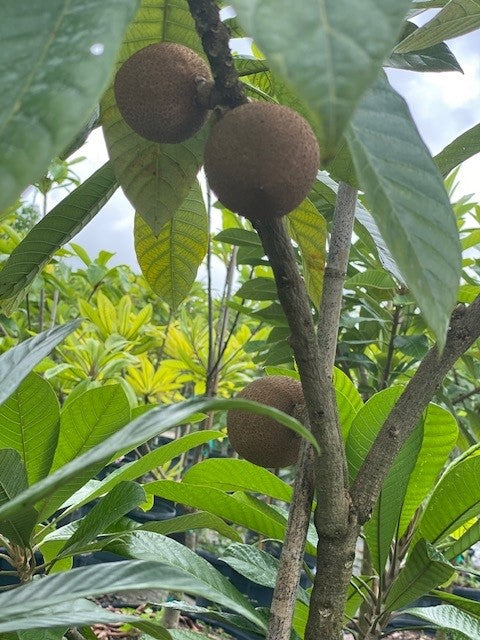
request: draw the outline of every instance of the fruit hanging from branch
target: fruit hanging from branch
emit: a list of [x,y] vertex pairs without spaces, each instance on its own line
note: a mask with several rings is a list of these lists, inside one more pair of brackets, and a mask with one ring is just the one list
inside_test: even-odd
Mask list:
[[247,103],[226,112],[212,128],[205,150],[205,170],[210,186],[222,204],[251,220],[260,220],[284,216],[296,208],[307,196],[314,182],[319,164],[319,150],[316,138],[310,126],[305,119],[292,109],[278,104],[254,101]]
[[[297,462],[301,441],[301,437],[295,432],[273,419],[268,417],[243,410],[231,409],[227,415],[227,430],[231,445],[241,456],[253,463],[266,468],[276,468],[288,466]],[[300,412],[304,404],[303,392],[300,382],[288,376],[270,376],[251,381],[236,397],[255,401],[276,408],[292,416]]]
[[212,81],[209,66],[199,55],[189,48],[178,43],[162,42],[149,45],[137,52],[125,61],[116,74],[114,85],[114,91],[117,105],[124,120],[139,135],[149,140],[159,143],[179,143],[193,136],[204,124],[210,111],[197,101],[197,89],[199,84]]

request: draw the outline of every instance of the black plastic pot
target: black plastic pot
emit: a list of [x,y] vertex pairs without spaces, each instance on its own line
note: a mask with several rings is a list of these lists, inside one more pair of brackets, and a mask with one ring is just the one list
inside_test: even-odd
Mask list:
[[227,623],[221,622],[208,616],[207,614],[195,614],[188,613],[187,616],[193,620],[200,620],[217,629],[222,629],[237,640],[265,640],[265,637],[246,630],[239,629]]
[[175,517],[177,513],[174,503],[168,500],[155,496],[154,499],[154,504],[151,510],[145,511],[138,507],[128,513],[128,517],[137,522],[142,524],[154,521],[164,521]]
[[480,588],[465,587],[457,586],[452,587],[452,592],[454,595],[478,602],[480,602]]

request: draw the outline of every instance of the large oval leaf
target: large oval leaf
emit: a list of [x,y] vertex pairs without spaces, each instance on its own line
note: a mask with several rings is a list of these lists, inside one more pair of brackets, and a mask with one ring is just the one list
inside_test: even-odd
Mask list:
[[269,471],[245,460],[233,459],[208,459],[193,466],[184,473],[182,482],[215,487],[227,492],[241,490],[266,495],[289,503],[292,495],[292,487]]
[[[101,100],[101,120],[110,157],[117,177],[127,197],[155,234],[159,233],[188,195],[203,160],[203,149],[208,131],[207,125],[198,134],[182,143],[173,145],[153,143],[139,136],[125,123],[117,107],[112,83]],[[165,40],[183,44],[204,55],[186,0],[142,0],[140,8],[126,33],[117,61],[117,68],[137,51],[150,44]]]
[[[25,490],[28,486],[26,472],[19,453],[13,449],[0,449],[0,505],[4,504]],[[1,522],[0,527],[0,533],[7,537],[11,542],[26,548],[30,547],[30,537],[37,520],[38,513],[34,508],[30,507],[16,513],[11,519]]]
[[480,640],[480,622],[477,617],[472,616],[456,607],[449,605],[442,605],[430,607],[418,607],[407,609],[402,613],[413,615],[433,624],[438,628],[462,634],[459,639]]
[[425,412],[423,427],[423,439],[420,451],[414,468],[411,474],[405,495],[399,525],[398,537],[400,537],[406,530],[414,513],[431,490],[437,477],[446,463],[449,455],[456,443],[458,435],[458,427],[454,416],[440,406],[430,403]]
[[460,135],[442,150],[434,159],[444,178],[457,166],[466,160],[480,152],[480,124],[478,124]]
[[[239,492],[231,495],[213,487],[207,487],[200,485],[163,480],[144,485],[147,492],[196,508],[208,511],[226,520],[248,528],[261,534],[266,537],[280,540],[284,538],[287,517],[262,501]],[[309,553],[315,554],[315,535],[312,531],[307,537],[307,549]]]
[[456,221],[439,173],[414,124],[405,102],[390,86],[383,75],[364,97],[347,132],[347,138],[358,176],[373,215],[388,248],[399,267],[425,318],[442,346],[444,343],[450,315],[456,302],[461,268],[461,251]]
[[59,428],[59,405],[55,392],[49,383],[36,373],[30,373],[5,403],[0,406],[0,448],[13,448],[20,454],[27,473],[28,483],[32,484],[46,476],[50,469],[53,459],[57,443]]
[[[159,640],[171,640],[172,636],[160,623],[137,616],[115,613],[95,604],[89,600],[79,598],[77,600],[37,609],[34,616],[26,608],[23,614],[14,614],[9,618],[8,611],[5,619],[0,620],[0,631],[2,635],[2,640],[57,640],[58,636],[46,630],[51,627],[60,627],[85,626],[100,623],[115,625],[123,622],[131,625],[148,634],[148,638],[155,638]],[[3,634],[12,630],[24,630],[23,633]],[[35,630],[31,633],[27,630]]]
[[422,539],[415,546],[409,555],[405,565],[392,585],[385,600],[385,610],[392,611],[404,607],[422,595],[426,594],[433,588],[446,582],[455,572],[455,568],[430,544]]
[[4,69],[0,82],[0,210],[13,202],[27,185],[39,177],[46,170],[51,159],[61,152],[85,123],[106,86],[124,31],[134,14],[139,0],[86,0],[80,3],[73,3],[68,0],[51,0],[47,3],[20,0],[2,5],[0,66]]
[[261,629],[265,629],[265,624],[263,616],[256,612],[245,596],[238,591],[225,576],[220,573],[207,561],[183,545],[160,534],[148,531],[136,531],[122,536],[121,540],[109,544],[106,548],[126,557],[147,561],[160,562],[166,567],[171,567],[181,571],[193,581],[202,586],[203,590],[211,592],[209,598],[216,602],[233,610],[258,625]]
[[480,455],[472,455],[452,464],[437,485],[428,502],[417,528],[415,539],[424,538],[433,543],[439,542],[466,522],[480,513]]
[[80,322],[78,319],[71,322],[46,331],[35,336],[19,344],[0,355],[0,403],[5,402],[31,370],[56,346],[66,337],[79,326]]
[[327,229],[326,222],[322,215],[308,199],[301,203],[287,218],[287,223],[292,236],[299,246],[301,255],[306,288],[310,299],[317,309],[320,304],[325,266]]
[[196,180],[189,194],[180,207],[163,227],[157,236],[138,213],[135,218],[135,249],[142,272],[153,291],[173,309],[177,308],[188,294],[195,280],[198,269],[206,253],[208,241],[208,219],[200,187]]
[[383,62],[397,39],[411,0],[369,0],[365,3],[353,3],[348,0],[303,0],[293,12],[290,0],[234,0],[233,4],[246,30],[265,53],[271,66],[303,97],[317,118],[323,161],[331,157],[357,103],[361,96],[374,80]]
[[230,399],[198,397],[175,405],[157,407],[137,418],[96,446],[90,449],[31,487],[0,507],[0,522],[55,492],[60,487],[65,486],[67,482],[76,482],[77,478],[81,484],[85,484],[85,477],[89,472],[94,475],[98,466],[104,464],[120,453],[129,451],[148,440],[175,426],[188,422],[191,417],[198,412],[234,409],[249,410],[272,418],[297,432],[310,442],[318,452],[318,444],[309,430],[296,419],[276,409],[250,401],[236,398]]
[[[52,465],[52,471],[55,471],[104,441],[128,422],[130,418],[130,406],[126,394],[121,385],[116,384],[90,389],[67,404],[61,413],[59,438]],[[41,507],[41,513],[44,518],[50,515],[62,505],[64,501],[91,478],[93,474],[90,469],[84,474],[80,474],[70,483],[63,483],[59,490]],[[95,473],[103,466],[99,463]]]
[[450,0],[442,9],[439,13],[421,27],[398,44],[395,51],[404,53],[416,50],[420,50],[437,44],[445,40],[459,36],[474,30],[480,27],[480,5],[478,0]]
[[42,268],[59,248],[73,238],[100,210],[118,188],[111,164],[107,163],[67,196],[36,224],[21,242],[17,246],[4,264],[0,274],[0,298],[7,299],[14,297],[29,285]]
[[[365,532],[371,555],[373,564],[378,573],[382,572],[386,562],[391,542],[394,536],[402,507],[404,494],[421,445],[422,437],[422,428],[419,424],[400,451],[385,480],[371,519],[365,526]],[[362,408],[354,419],[348,435],[346,446],[347,456],[351,478],[355,478],[357,473],[385,420],[404,388],[398,386],[389,388],[374,395]]]
[[121,482],[129,480],[134,480],[162,465],[192,448],[220,437],[224,437],[223,432],[211,430],[201,430],[184,436],[162,446],[154,449],[137,460],[122,465],[111,473],[103,480],[89,490],[84,492],[65,512],[66,515],[95,498],[106,493]]

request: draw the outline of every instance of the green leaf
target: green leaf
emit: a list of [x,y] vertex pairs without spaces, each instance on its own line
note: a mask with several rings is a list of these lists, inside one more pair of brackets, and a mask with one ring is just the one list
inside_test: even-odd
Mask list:
[[[382,572],[386,562],[391,542],[395,533],[402,506],[404,494],[422,441],[422,426],[416,428],[400,451],[385,480],[371,519],[365,526],[365,531],[371,554],[373,564],[378,573]],[[370,399],[358,413],[354,419],[347,438],[346,449],[351,479],[354,479],[384,422],[404,389],[400,387],[392,387],[374,395]]]
[[429,607],[417,607],[404,610],[402,613],[416,616],[433,624],[438,628],[460,633],[470,640],[480,640],[480,621],[476,618],[460,610],[456,606],[446,605]]
[[[199,594],[236,612],[258,625],[261,629],[265,629],[264,619],[234,586],[208,562],[183,545],[171,539],[156,533],[145,531],[135,531],[125,535],[119,540],[107,545],[106,549],[128,557],[146,561],[160,562],[164,567],[171,567],[183,573],[186,579],[195,585],[195,594]],[[190,591],[192,589],[174,588],[175,591]]]
[[429,345],[427,337],[423,335],[398,335],[394,337],[393,344],[394,348],[399,350],[401,353],[419,360],[429,351]]
[[105,479],[98,483],[88,491],[84,492],[65,512],[66,515],[95,498],[106,493],[123,481],[135,480],[154,469],[155,469],[192,448],[224,436],[223,432],[212,430],[202,430],[184,436],[151,451],[137,460],[123,465],[108,475]]
[[81,520],[79,526],[71,537],[60,551],[61,556],[69,555],[82,548],[102,533],[112,524],[118,520],[145,500],[145,492],[141,486],[134,482],[122,482],[114,488],[102,499],[94,506],[90,512]]
[[450,0],[433,18],[410,35],[397,45],[394,52],[404,53],[427,48],[437,44],[444,40],[453,38],[470,32],[480,27],[480,4],[478,0]]
[[0,403],[4,403],[8,398],[16,389],[32,369],[45,357],[49,354],[51,350],[80,325],[80,320],[75,320],[71,322],[54,328],[39,334],[19,344],[0,355]]
[[[392,53],[383,66],[399,69],[420,72],[439,72],[456,71],[463,72],[453,53],[444,42],[441,42],[431,47],[422,48],[418,51],[412,51],[408,53]],[[401,39],[402,41],[408,36],[416,32],[418,28],[413,22],[406,22],[404,28]]]
[[439,173],[417,131],[404,100],[391,87],[383,76],[362,100],[347,134],[349,145],[359,179],[378,227],[393,257],[397,263],[427,322],[443,347],[451,312],[456,302],[461,268],[461,252],[456,221]]
[[[170,640],[171,636],[159,623],[136,616],[115,613],[99,606],[88,600],[78,599],[67,601],[35,609],[35,615],[30,614],[29,608],[21,613],[9,615],[8,608],[5,612],[6,616],[0,616],[0,631],[38,629],[51,627],[92,625],[96,623],[113,624],[128,623],[140,630],[149,633],[151,637],[161,640]],[[73,572],[58,574],[59,576],[68,577],[66,588],[70,588],[70,582]],[[93,572],[88,572],[88,584],[95,588]],[[43,637],[40,632],[33,640]],[[108,582],[111,591],[114,585]],[[114,566],[106,564],[105,569]],[[108,581],[108,575],[103,580]],[[53,576],[46,579],[52,580]],[[132,583],[131,589],[135,588]],[[128,563],[120,563],[124,565]]]
[[290,502],[293,488],[268,470],[244,460],[234,459],[208,459],[189,468],[183,475],[183,482],[217,488],[227,492],[240,490],[258,493],[286,502]]
[[[258,532],[267,538],[278,539],[283,539],[286,523],[286,519],[278,511],[261,501],[247,496],[240,492],[231,495],[213,487],[206,487],[202,485],[196,485],[189,483],[181,483],[165,480],[145,484],[146,491],[173,501],[210,512],[224,519]],[[311,535],[307,547],[309,553],[315,553]]]
[[447,470],[438,483],[429,499],[417,528],[415,539],[424,538],[434,544],[443,540],[447,536],[473,517],[477,516],[480,511],[480,455],[472,455],[453,463]]
[[296,419],[276,409],[250,401],[236,398],[228,399],[199,397],[190,400],[167,406],[157,407],[140,416],[96,446],[90,449],[31,487],[6,504],[0,506],[0,522],[21,511],[27,507],[50,495],[69,481],[81,477],[83,483],[86,476],[90,477],[109,460],[123,452],[129,451],[148,440],[178,425],[187,422],[191,416],[199,412],[234,409],[249,410],[274,419],[297,432],[309,441],[318,452],[318,444],[310,432]]
[[210,529],[216,531],[221,535],[236,542],[242,542],[240,534],[232,527],[226,524],[224,520],[210,513],[203,511],[182,515],[177,517],[162,521],[151,522],[144,524],[139,528],[142,530],[151,531],[165,535],[180,532],[197,529]]
[[[372,239],[378,252],[380,262],[385,269],[394,276],[397,281],[403,284],[403,279],[401,274],[387,247],[375,221],[369,211],[368,211],[359,200],[356,205],[355,216],[356,220],[368,233]],[[314,186],[313,190],[334,207],[336,200],[336,195],[338,191],[338,184],[325,172],[319,172],[317,181]]]
[[45,172],[51,159],[63,150],[87,120],[107,85],[122,36],[138,5],[137,0],[106,0],[99,3],[94,0],[87,0],[79,4],[64,0],[52,0],[47,4],[21,0],[3,6],[0,39],[3,43],[0,64],[7,72],[2,74],[0,86],[0,182],[2,186],[0,198],[0,211],[12,203],[26,186]]
[[413,470],[411,474],[405,495],[399,523],[398,537],[403,535],[417,509],[431,490],[457,441],[458,435],[458,428],[454,416],[440,406],[430,403],[425,412],[423,427],[423,441]]
[[[59,438],[52,465],[52,471],[56,471],[102,442],[126,424],[130,418],[130,407],[128,399],[121,385],[117,384],[94,388],[88,390],[65,405],[61,413]],[[51,499],[41,507],[41,513],[44,518],[53,513],[70,496],[103,467],[99,464],[93,474],[90,469],[86,474],[79,474],[69,483],[64,483]]]
[[456,540],[454,540],[450,546],[443,550],[444,555],[446,559],[452,561],[465,551],[477,543],[480,539],[480,519],[466,530],[461,537]]
[[[278,572],[279,560],[270,554],[259,549],[251,545],[243,544],[231,544],[219,558],[223,561],[233,568],[233,569],[253,582],[274,589]],[[306,604],[309,602],[309,596],[303,588],[298,588],[297,598]]]
[[26,289],[36,276],[59,248],[70,240],[92,220],[116,190],[117,185],[110,162],[106,164],[68,195],[43,218],[39,221],[16,247],[5,263],[0,273],[0,299],[9,299]]
[[109,436],[127,423],[130,416],[130,406],[126,395],[121,385],[108,385],[103,387],[93,388],[88,390],[67,404],[61,412],[60,434],[52,469],[56,470],[68,462],[81,455],[86,451],[105,440]]
[[416,545],[408,557],[406,564],[400,572],[388,593],[385,602],[385,611],[392,611],[407,605],[436,586],[445,582],[455,573],[455,568],[430,544],[422,539]]
[[273,278],[263,277],[258,277],[244,282],[235,294],[239,298],[251,300],[277,300],[278,298],[275,282]]
[[367,269],[349,278],[345,282],[345,288],[364,287],[384,290],[385,289],[391,289],[395,288],[395,283],[393,279],[387,271],[382,269]]
[[7,401],[0,406],[0,448],[10,448],[16,450],[20,455],[27,474],[28,484],[33,484],[47,475],[52,463],[59,432],[59,405],[55,392],[49,383],[37,374],[32,372],[24,380]]
[[432,595],[434,595],[446,602],[453,605],[457,608],[478,618],[480,618],[480,602],[473,600],[469,598],[465,598],[446,591],[439,590],[435,590]]
[[448,145],[438,154],[434,158],[441,173],[445,177],[457,166],[466,160],[480,152],[480,123],[463,133]]
[[214,240],[219,241],[238,246],[257,247],[261,248],[261,242],[256,232],[244,229],[232,228],[225,229],[218,233],[214,238]]
[[[127,125],[121,116],[115,100],[112,82],[101,100],[101,120],[110,158],[120,185],[134,208],[144,219],[155,234],[159,233],[188,196],[203,160],[203,150],[209,127],[205,126],[193,137],[180,144],[157,144],[140,137]],[[136,52],[150,44],[165,41],[177,42],[185,45],[205,57],[186,0],[142,0],[140,8],[125,35],[117,61],[117,68]]]
[[333,0],[320,3],[316,0],[304,0],[299,11],[293,11],[289,0],[234,0],[233,4],[241,22],[265,54],[271,67],[304,98],[318,121],[319,142],[324,161],[332,156],[343,132],[362,94],[373,82],[383,62],[396,40],[410,4],[410,0],[370,0],[367,11],[362,3],[352,3],[347,0]]
[[351,483],[354,480],[368,453],[381,427],[396,401],[403,391],[403,387],[399,386],[395,386],[379,392],[373,395],[358,412],[354,419],[348,434],[346,445],[346,453],[348,464],[350,479]]
[[373,565],[379,575],[384,569],[388,559],[391,544],[397,532],[399,519],[401,512],[405,494],[412,470],[416,462],[422,441],[423,433],[422,425],[418,425],[402,447],[393,464],[382,486],[381,492],[371,518],[366,524],[364,528],[372,559]]
[[327,228],[325,219],[312,203],[307,199],[287,216],[287,223],[291,234],[299,247],[302,260],[304,279],[310,299],[317,309],[320,303],[323,284],[323,277],[325,268]]
[[[0,449],[0,507],[20,494],[28,487],[26,472],[19,453],[12,449]],[[0,523],[0,532],[7,537],[10,541],[23,547],[28,547],[30,543],[30,537],[37,520],[38,513],[34,508],[30,507],[14,515],[14,517]]]
[[333,379],[336,397],[338,414],[343,436],[346,441],[346,439],[354,419],[357,414],[363,406],[363,401],[357,389],[353,383],[343,371],[335,367],[334,372]]
[[137,214],[135,218],[135,249],[142,272],[153,291],[173,309],[177,308],[189,293],[197,274],[198,269],[206,253],[208,241],[208,219],[200,187],[197,180],[189,195],[167,223],[163,227],[158,236],[153,233],[149,225]]

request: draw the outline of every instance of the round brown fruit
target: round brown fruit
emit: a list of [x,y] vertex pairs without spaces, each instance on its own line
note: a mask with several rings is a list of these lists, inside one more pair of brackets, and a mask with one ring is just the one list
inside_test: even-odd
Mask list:
[[267,219],[284,216],[298,206],[308,194],[316,177],[319,161],[319,148],[314,133],[306,120],[293,110],[281,105],[256,101],[247,103],[225,113],[212,129],[205,150],[205,171],[211,188],[224,206],[250,219]]
[[211,82],[211,74],[208,65],[192,49],[176,43],[163,42],[149,45],[138,51],[125,61],[116,74],[114,85],[115,98],[122,117],[135,132],[146,139],[160,143],[176,143],[184,141],[194,135],[204,125],[209,111],[197,104],[197,81],[200,76]]
[[[230,409],[227,415],[227,430],[231,445],[241,456],[253,463],[266,468],[276,468],[288,466],[295,463],[298,458],[301,439],[298,434],[271,418],[244,410]],[[269,376],[255,380],[249,384],[239,393],[237,397],[262,403],[281,410],[290,415],[294,415],[295,409],[304,402],[301,384],[296,380],[287,376]]]

